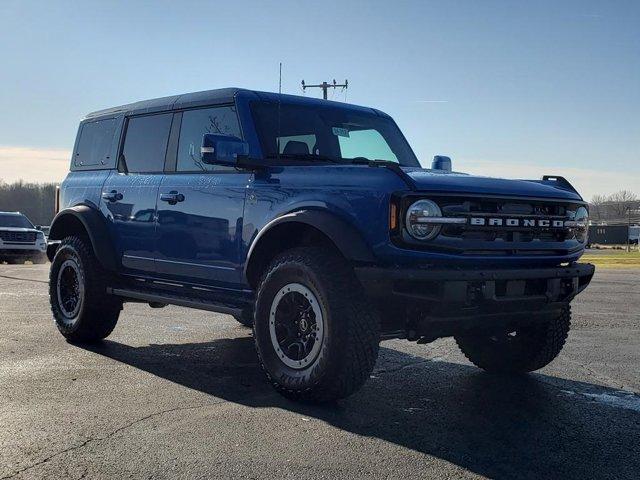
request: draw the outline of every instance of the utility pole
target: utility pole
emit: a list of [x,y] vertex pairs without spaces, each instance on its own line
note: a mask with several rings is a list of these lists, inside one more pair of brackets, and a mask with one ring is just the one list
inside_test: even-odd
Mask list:
[[329,82],[324,81],[320,84],[312,85],[307,85],[303,79],[301,83],[303,91],[306,91],[307,88],[321,88],[323,91],[323,97],[326,101],[327,97],[327,93],[329,88],[336,88],[340,87],[344,89],[348,89],[348,80],[345,79],[344,84],[337,84],[335,78],[332,83],[327,83]]
[[627,252],[629,253],[631,250],[631,237],[630,239],[631,232],[631,209],[632,211],[631,205],[627,206],[628,219],[627,240]]

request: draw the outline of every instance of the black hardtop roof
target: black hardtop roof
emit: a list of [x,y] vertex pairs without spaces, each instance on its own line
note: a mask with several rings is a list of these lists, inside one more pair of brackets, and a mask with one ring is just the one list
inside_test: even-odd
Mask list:
[[242,90],[238,88],[226,88],[220,89],[197,92],[150,99],[96,111],[88,114],[86,119],[123,114],[151,113],[152,112],[166,110],[173,108],[179,103],[186,103],[187,104],[196,102],[225,103],[233,102],[236,93]]
[[244,95],[265,101],[277,101],[280,97],[284,102],[303,105],[334,105],[344,108],[378,113],[385,116],[387,115],[375,109],[310,97],[258,91],[233,87],[189,93],[146,100],[101,110],[90,113],[84,118],[88,120],[111,116],[150,113],[180,108],[186,108],[206,105],[232,103],[238,94]]

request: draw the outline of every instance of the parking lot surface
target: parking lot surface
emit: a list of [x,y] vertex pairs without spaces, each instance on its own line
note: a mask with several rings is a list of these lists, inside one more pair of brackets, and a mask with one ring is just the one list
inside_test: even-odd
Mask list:
[[561,357],[540,372],[516,378],[487,375],[466,361],[449,338],[425,346],[398,340],[383,342],[378,362],[369,382],[355,395],[334,405],[312,406],[291,403],[273,392],[260,371],[253,348],[251,333],[228,316],[172,307],[153,309],[141,304],[127,304],[114,333],[100,345],[85,347],[69,345],[55,329],[48,306],[47,265],[0,265],[0,479],[47,478],[365,478],[593,478],[640,479],[640,269],[599,270],[591,286],[574,303],[573,329]]

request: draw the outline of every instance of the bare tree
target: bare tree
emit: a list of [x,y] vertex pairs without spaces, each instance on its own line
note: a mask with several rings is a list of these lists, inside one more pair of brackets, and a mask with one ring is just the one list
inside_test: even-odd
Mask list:
[[623,217],[627,214],[628,210],[632,208],[638,199],[637,195],[631,191],[625,190],[621,190],[614,193],[609,196],[608,201],[615,216],[618,217]]
[[595,194],[597,195],[593,195],[590,205],[591,206],[590,217],[594,220],[602,220],[602,218],[605,214],[605,210],[606,210],[605,206],[608,200],[605,195]]

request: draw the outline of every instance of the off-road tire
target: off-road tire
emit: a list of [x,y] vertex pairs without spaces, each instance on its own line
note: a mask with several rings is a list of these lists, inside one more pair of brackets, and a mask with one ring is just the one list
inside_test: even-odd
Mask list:
[[243,326],[248,328],[252,328],[253,324],[253,311],[249,308],[244,308],[241,313],[237,315],[233,315],[234,319]]
[[[108,285],[109,274],[102,267],[96,257],[88,240],[79,236],[70,236],[63,239],[57,250],[50,269],[49,290],[50,304],[57,328],[66,339],[71,342],[85,343],[94,342],[107,337],[115,328],[123,303],[116,297],[106,293],[106,289]],[[61,266],[68,261],[77,266],[84,291],[77,313],[71,318],[65,316],[64,309],[60,306],[58,292],[58,279]]]
[[559,313],[552,315],[551,319],[541,321],[515,330],[515,336],[508,336],[506,331],[504,334],[482,336],[474,335],[455,337],[456,341],[461,351],[472,363],[488,372],[497,373],[523,373],[537,370],[547,365],[557,357],[563,347],[570,329],[571,310],[569,305]]
[[[330,251],[315,247],[305,247],[290,250],[281,254],[272,261],[259,283],[255,313],[254,338],[260,363],[273,387],[284,396],[295,400],[311,402],[329,402],[349,396],[360,388],[369,377],[377,359],[380,337],[380,323],[377,311],[367,302],[362,288],[351,269],[342,257]],[[309,289],[316,298],[324,319],[324,335],[318,355],[314,361],[302,369],[291,368],[281,361],[272,342],[269,329],[270,313],[277,292],[292,281]]]

